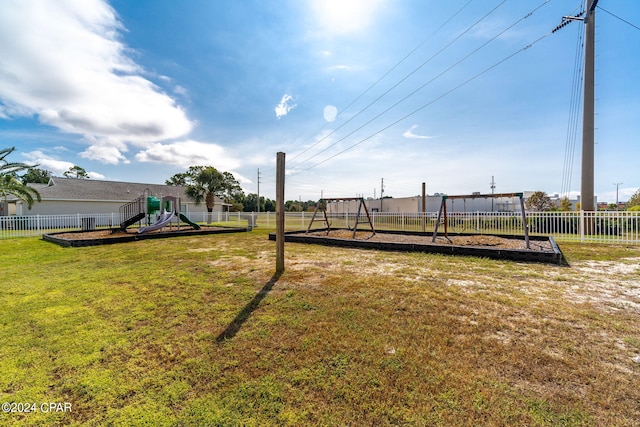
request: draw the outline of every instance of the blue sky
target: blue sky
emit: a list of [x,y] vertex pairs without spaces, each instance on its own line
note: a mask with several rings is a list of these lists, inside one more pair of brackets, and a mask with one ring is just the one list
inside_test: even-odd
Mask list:
[[[103,0],[7,0],[0,15],[0,147],[17,147],[13,160],[35,163],[60,175],[73,164],[84,167],[94,179],[160,183],[191,165],[211,165],[234,174],[248,193],[257,191],[257,169],[261,171],[260,195],[275,198],[275,161],[278,150],[287,153],[286,198],[308,200],[328,196],[379,196],[383,177],[385,195],[397,197],[418,195],[424,181],[429,193],[467,194],[476,191],[488,193],[492,175],[498,192],[535,190],[576,195],[580,188],[580,126],[575,144],[568,145],[574,167],[565,160],[570,129],[577,46],[585,25],[577,21],[550,35],[563,16],[579,12],[580,0],[458,0],[445,2],[422,0],[239,0],[235,1]],[[597,17],[595,190],[599,201],[615,201],[616,182],[624,201],[640,187],[639,157],[640,67],[640,8],[635,0],[600,0]]]

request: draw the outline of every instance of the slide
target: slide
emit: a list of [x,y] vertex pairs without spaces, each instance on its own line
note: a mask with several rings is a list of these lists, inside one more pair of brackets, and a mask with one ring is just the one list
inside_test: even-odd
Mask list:
[[157,222],[151,225],[144,227],[138,228],[138,233],[143,233],[165,227],[174,218],[175,214],[173,211],[171,212],[164,211],[160,216]]
[[179,216],[180,220],[181,220],[186,223],[193,227],[195,230],[199,230],[200,229],[200,225],[192,221],[187,217],[183,214],[181,212]]

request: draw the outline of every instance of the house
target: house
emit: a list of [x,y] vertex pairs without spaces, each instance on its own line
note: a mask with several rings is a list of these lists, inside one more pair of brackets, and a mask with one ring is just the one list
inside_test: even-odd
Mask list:
[[[173,196],[180,199],[180,210],[186,214],[202,212],[207,212],[204,202],[197,206],[185,193],[185,187],[179,186],[84,179],[57,177],[52,177],[47,184],[28,184],[39,192],[42,201],[34,204],[30,210],[23,201],[10,197],[5,200],[0,201],[0,215],[38,215],[83,214],[98,214],[119,213],[120,206],[137,198],[144,195],[155,196],[159,198],[166,196]],[[227,211],[230,205],[216,197],[213,212]]]

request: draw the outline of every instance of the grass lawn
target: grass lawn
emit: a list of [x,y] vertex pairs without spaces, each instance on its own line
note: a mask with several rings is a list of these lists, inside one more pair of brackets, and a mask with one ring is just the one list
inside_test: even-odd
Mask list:
[[[126,426],[283,425],[638,426],[640,415],[640,248],[595,245],[561,244],[570,267],[423,254],[408,254],[287,243],[286,273],[274,278],[274,242],[268,241],[266,230],[247,233],[174,238],[86,248],[63,248],[36,238],[3,239],[0,257],[0,402],[36,403],[35,413],[0,413],[0,425],[53,425]],[[41,403],[71,403],[71,412],[43,411]]]

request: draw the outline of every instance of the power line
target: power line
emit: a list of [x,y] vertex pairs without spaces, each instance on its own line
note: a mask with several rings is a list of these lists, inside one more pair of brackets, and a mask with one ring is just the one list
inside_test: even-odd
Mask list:
[[[317,153],[298,164],[297,167],[314,158],[338,144],[376,120],[430,84],[447,73],[470,57],[472,56],[509,30],[521,22],[534,14],[534,13],[549,2],[546,0],[544,2],[484,43],[469,53],[428,81],[377,115],[335,142]],[[419,111],[429,105],[430,103],[423,106],[390,125],[368,137],[364,139],[367,140]],[[432,103],[461,87],[493,67],[491,67],[448,92],[433,100]],[[360,141],[354,145],[323,161],[316,164],[316,166],[327,161],[355,146],[364,141]],[[474,26],[480,22],[496,9],[496,7],[466,30],[463,34],[467,32]],[[299,172],[307,171],[315,166],[312,166]],[[508,57],[494,66],[495,67],[509,58]],[[520,50],[527,50],[530,45]],[[533,42],[537,43],[540,39]]]
[[[352,121],[405,81],[447,49],[462,37],[494,12],[508,0],[504,0],[475,22],[428,59],[421,64],[379,96],[327,135],[320,139],[314,146],[325,140],[346,125]],[[298,165],[299,166],[316,157],[334,146],[341,141],[352,134],[387,112],[432,82],[443,74],[444,72],[420,87],[375,117],[344,137],[308,158],[300,162]],[[484,44],[481,48],[496,38],[495,38]]]
[[367,137],[362,139],[339,152],[313,165],[306,169],[293,173],[295,175],[305,172],[322,164],[338,156],[360,144],[370,139],[380,133],[392,127],[436,102],[459,89],[474,80],[492,70],[518,54],[527,50],[553,33],[549,32],[531,43],[516,51],[501,60],[493,65],[487,68],[468,79],[425,104],[421,106],[397,120],[373,133]]
[[626,20],[599,6],[598,5],[598,9],[599,9],[618,19],[623,22],[638,30],[640,30],[640,27]]
[[[571,189],[571,184],[573,172],[573,165],[580,118],[580,107],[582,99],[582,91],[581,89],[583,74],[582,62],[583,64],[584,45],[583,40],[584,32],[579,28],[577,40],[573,76],[573,84],[570,103],[570,107],[565,146],[565,151],[563,169],[563,175],[561,189],[561,193],[567,198]],[[585,12],[581,11],[579,17]]]
[[[346,111],[391,73],[417,51],[430,39],[434,36],[451,21],[463,11],[473,0],[470,0],[459,9],[442,24],[432,33],[407,54],[359,95],[346,106],[339,110],[341,115]],[[319,144],[364,111],[365,110],[361,110],[340,126],[324,137],[301,152],[292,157],[289,161],[293,161]],[[426,64],[426,62],[422,64],[389,90],[382,95],[383,97],[392,89],[421,68]],[[328,125],[328,123],[324,123],[314,134],[316,134]],[[366,110],[371,104],[364,108]]]

